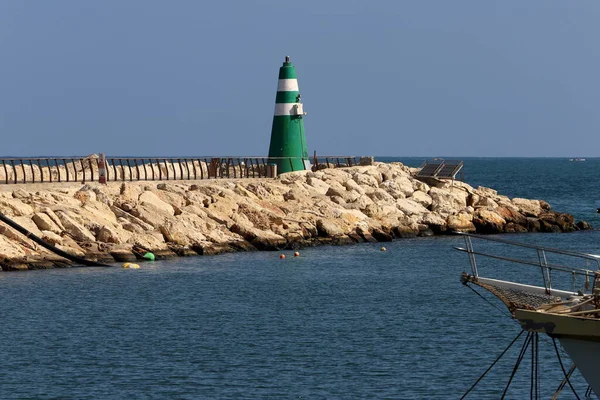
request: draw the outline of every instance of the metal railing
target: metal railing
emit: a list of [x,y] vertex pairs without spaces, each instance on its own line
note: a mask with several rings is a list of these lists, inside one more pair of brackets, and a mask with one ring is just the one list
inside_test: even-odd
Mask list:
[[[566,274],[566,279],[559,280],[565,290],[565,283],[569,282],[572,286],[571,291],[576,293],[577,289],[575,282],[577,277],[582,277],[587,287],[590,279],[596,279],[596,273],[600,268],[600,256],[596,255],[517,242],[493,237],[464,233],[457,233],[464,237],[466,248],[457,247],[454,249],[468,253],[472,275],[475,279],[491,281],[491,279],[481,277],[476,256],[497,262],[495,266],[495,272],[503,275],[508,271],[504,269],[499,270],[499,266],[506,263],[539,268],[543,291],[547,293],[564,293],[564,290],[553,289],[554,272]],[[491,242],[490,246],[484,246],[483,251],[475,251],[473,244],[473,239]],[[527,290],[534,290],[533,286],[514,282],[510,282],[515,287],[521,287]],[[523,273],[515,273],[514,277],[523,278]],[[494,280],[495,284],[500,282],[509,283],[509,282]],[[583,264],[581,267],[573,265]]]
[[[228,178],[274,178],[277,173],[273,164],[289,161],[293,169],[292,157],[284,157],[209,157],[106,157],[104,167],[99,170],[98,156],[94,155],[86,157],[19,158],[0,158],[0,184],[75,182],[85,183],[99,180],[100,173],[104,172],[106,181],[194,180]],[[358,165],[359,158],[354,156],[321,156],[310,158],[312,169],[335,168]]]

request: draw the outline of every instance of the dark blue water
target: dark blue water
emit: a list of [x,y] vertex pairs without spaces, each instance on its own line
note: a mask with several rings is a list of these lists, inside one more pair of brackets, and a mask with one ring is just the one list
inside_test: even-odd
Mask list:
[[[0,274],[0,333],[2,340],[0,347],[0,399],[75,399],[351,399],[355,398],[430,399],[459,398],[520,331],[502,309],[492,307],[459,282],[461,271],[469,269],[467,256],[453,249],[464,244],[460,237],[406,239],[384,244],[388,251],[380,251],[381,244],[302,249],[300,257],[280,260],[278,252],[244,253],[170,260],[143,264],[140,270],[79,268]],[[531,181],[498,160],[475,160],[465,165],[466,179],[517,196],[542,198],[563,211],[581,213],[581,218],[593,221],[595,209],[580,204],[579,197],[557,193],[565,184],[559,176],[538,187],[541,191],[532,193]],[[570,233],[510,235],[511,239],[584,251],[600,251],[600,231]],[[468,399],[499,399],[515,362],[520,342],[479,385]],[[547,399],[560,382],[561,373],[549,339],[541,340],[542,392]],[[525,361],[509,390],[508,399],[529,398],[529,365]],[[595,200],[588,190],[595,178],[589,174],[586,184],[574,188],[586,202]],[[574,380],[581,397],[587,385],[577,375]],[[482,171],[486,168],[493,181],[487,181]],[[566,162],[558,171],[575,167]],[[511,181],[502,170],[514,173]],[[592,162],[578,163],[582,170]],[[566,392],[561,398],[575,398]]]

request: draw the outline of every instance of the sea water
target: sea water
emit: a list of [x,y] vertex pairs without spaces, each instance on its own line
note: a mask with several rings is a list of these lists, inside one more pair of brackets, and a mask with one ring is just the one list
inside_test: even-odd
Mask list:
[[[470,270],[467,256],[453,248],[465,246],[461,236],[401,239],[390,243],[301,249],[299,258],[289,252],[283,261],[277,252],[257,252],[174,259],[143,263],[138,270],[115,268],[76,268],[0,274],[0,364],[0,399],[352,399],[356,398],[423,399],[460,398],[521,330],[510,318],[500,302],[483,293],[488,302],[460,283],[460,272]],[[466,159],[463,179],[474,186],[491,187],[508,196],[545,199],[558,211],[569,212],[600,227],[594,203],[598,199],[595,174],[600,161],[570,162],[566,159]],[[522,234],[501,236],[509,239],[600,254],[600,231],[588,231],[565,234]],[[512,372],[521,345],[519,341],[466,398],[499,399]],[[550,397],[563,377],[550,338],[540,335],[540,384],[544,399]],[[528,355],[508,390],[507,398],[518,399],[530,397],[530,364]],[[572,380],[581,398],[587,386],[577,373]],[[398,159],[416,167],[422,159]],[[561,398],[575,398],[566,388]],[[561,350],[567,369],[571,363]]]

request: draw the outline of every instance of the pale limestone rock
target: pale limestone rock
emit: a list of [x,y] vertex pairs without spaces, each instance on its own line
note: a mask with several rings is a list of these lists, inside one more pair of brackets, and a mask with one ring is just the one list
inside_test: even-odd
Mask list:
[[440,214],[454,214],[463,209],[467,206],[467,200],[468,194],[461,190],[446,190],[435,187],[432,187],[429,192],[429,195],[432,199],[431,210]]
[[426,193],[421,191],[415,191],[410,197],[409,199],[418,203],[422,205],[423,207],[427,208],[431,205],[433,201],[431,197]]
[[95,238],[91,232],[83,226],[77,222],[63,211],[57,211],[56,214],[60,220],[65,229],[65,231],[72,235],[75,240],[83,242],[88,241],[92,242],[95,241]]
[[380,188],[384,190],[388,193],[395,199],[402,199],[406,198],[405,191],[401,189],[400,185],[394,180],[386,180],[380,184]]
[[108,206],[112,206],[113,204],[113,199],[110,195],[106,193],[105,189],[100,187],[96,187],[93,189],[96,194],[96,199],[97,201],[105,204]]
[[387,192],[381,188],[377,188],[372,192],[368,194],[368,197],[372,200],[379,205],[390,204],[395,204],[395,198]]
[[436,229],[444,231],[446,228],[446,220],[440,216],[436,214],[431,212],[426,212],[422,217],[420,221],[420,222],[429,226],[434,226],[437,228]]
[[96,239],[101,242],[108,243],[121,244],[126,242],[131,235],[129,233],[125,238],[121,238],[121,236],[116,229],[106,225],[103,225],[99,230],[96,236]]
[[138,202],[139,192],[138,187],[128,183],[121,183],[120,192],[120,202],[130,202],[135,204]]
[[35,223],[39,230],[44,231],[48,231],[52,232],[56,234],[60,234],[63,230],[45,213],[40,213],[35,213],[32,217],[33,222]]
[[379,183],[375,177],[368,175],[358,173],[354,173],[352,177],[353,180],[358,184],[364,188],[365,186],[368,187],[377,188],[379,185]]
[[467,199],[467,205],[473,207],[475,207],[477,203],[481,200],[481,196],[475,193],[472,193]]
[[494,198],[498,194],[496,190],[493,189],[480,186],[475,190],[475,193],[482,197],[489,197]]
[[45,213],[59,228],[61,232],[65,230],[65,229],[60,220],[60,219],[52,209],[48,207],[46,207],[41,209],[41,212]]
[[244,187],[240,184],[236,184],[234,191],[237,194],[243,197],[247,197],[250,199],[255,200],[259,198],[253,193],[249,191]]
[[201,233],[194,229],[190,229],[191,227],[183,221],[170,219],[160,226],[160,230],[166,242],[175,243],[184,246],[188,246],[206,241],[206,237]]
[[459,214],[453,215],[448,216],[447,221],[447,225],[449,230],[453,231],[462,232],[475,232],[475,226],[472,221],[473,219],[473,215],[469,213],[465,212],[460,212]]
[[31,194],[28,192],[22,189],[18,189],[12,192],[12,198],[21,200],[26,203],[28,203],[31,199]]
[[[266,199],[270,198],[274,194],[272,186],[265,185],[262,181],[257,183],[251,183],[246,186],[246,190],[252,193],[259,199]],[[230,193],[226,191],[220,191],[218,195],[222,197],[234,198],[235,194],[233,191]]]
[[60,205],[64,209],[75,209],[80,207],[81,203],[79,200],[73,197],[74,191],[71,193],[67,192],[62,194],[60,190],[59,191],[50,193],[53,199],[54,199],[53,203]]
[[346,181],[352,177],[348,172],[343,169],[334,168],[332,169],[327,169],[323,170],[323,176],[322,180],[326,181],[330,185],[334,182],[339,183],[337,184],[342,184]]
[[475,211],[475,215],[473,217],[473,221],[474,225],[484,233],[498,233],[502,232],[506,224],[506,220],[500,215],[496,212],[485,208],[480,208]]
[[166,202],[157,196],[157,194],[151,191],[145,191],[138,197],[139,205],[144,206],[149,206],[154,209],[158,210],[164,214],[172,216],[176,214],[172,205]]
[[318,193],[324,195],[326,194],[330,187],[328,184],[316,178],[309,177],[307,180],[308,185],[309,185]]
[[171,191],[163,190],[156,190],[150,191],[153,193],[161,200],[165,203],[172,206],[175,215],[181,214],[181,209],[187,205],[186,197],[185,199],[184,194],[185,192],[180,193],[173,191],[174,187],[170,186]]
[[332,221],[327,220],[323,219],[317,219],[316,224],[317,230],[320,236],[329,237],[335,237],[340,236],[344,234],[343,230]]
[[282,184],[287,185],[289,185],[295,183],[299,181],[306,181],[307,176],[309,173],[309,171],[292,171],[294,172],[290,172],[282,174],[277,176],[276,180],[279,180]]
[[366,193],[365,192],[365,191],[355,180],[351,179],[347,179],[347,180],[343,182],[343,186],[348,190],[346,191],[354,191],[361,195]]
[[19,199],[13,198],[0,198],[0,209],[3,210],[6,215],[11,216],[22,216],[31,215],[34,211],[33,207],[27,204],[23,203],[23,201]]
[[410,216],[414,215],[419,216],[423,215],[429,212],[423,205],[410,199],[398,199],[396,202],[396,207],[406,215]]
[[512,203],[518,208],[520,212],[526,216],[532,217],[536,217],[540,215],[543,211],[541,206],[539,200],[531,200],[520,198],[513,198]]
[[[132,224],[138,226],[142,231],[146,231],[154,229],[152,225],[145,222],[139,218],[115,206],[110,207],[111,210],[117,218],[117,222],[122,224],[122,220],[125,220]],[[126,229],[125,227],[123,228],[129,231],[131,229]]]
[[78,214],[88,220],[91,220],[101,225],[118,226],[117,217],[110,206],[105,203],[97,201],[89,201],[78,210]]
[[519,212],[517,208],[513,207],[500,206],[494,210],[508,222],[512,222],[520,225],[527,226],[527,219],[524,215]]
[[154,250],[168,250],[168,245],[164,242],[164,238],[160,232],[156,231],[149,231],[141,234],[133,234],[126,243],[134,244],[142,247],[143,248]]
[[41,233],[41,239],[48,243],[52,245],[62,245],[63,241],[62,237],[58,234],[54,232],[50,231],[43,230]]
[[72,255],[79,257],[85,257],[85,252],[80,248],[76,248],[62,244],[56,244],[55,247]]
[[372,177],[376,180],[377,184],[378,185],[382,183],[383,181],[383,177],[381,171],[379,171],[376,167],[375,169],[371,168],[368,168],[364,173]]
[[96,201],[97,199],[96,193],[95,193],[89,185],[85,185],[80,189],[74,193],[73,197],[81,202],[81,204],[85,204],[89,201]]
[[346,225],[352,226],[367,221],[369,218],[365,214],[358,210],[354,209],[344,209],[339,211],[338,218],[342,220]]
[[24,243],[24,235],[23,235],[16,230],[11,227],[7,225],[2,223],[1,225],[0,223],[0,236],[4,236],[12,240],[17,242]]
[[155,207],[149,203],[139,204],[135,209],[131,210],[131,214],[148,224],[155,228],[157,228],[174,215],[163,210]]
[[482,198],[475,204],[476,209],[477,208],[482,207],[486,207],[491,209],[495,209],[499,206],[498,205],[495,201],[490,198],[486,197]]
[[353,207],[359,209],[359,210],[363,210],[368,206],[374,203],[372,199],[366,195],[361,195],[357,200],[351,203]]
[[25,249],[24,247],[5,236],[0,235],[0,259],[4,259],[13,260],[22,259],[26,257],[30,251]]
[[417,180],[413,180],[412,183],[414,192],[415,191],[419,191],[424,193],[428,193],[431,187],[424,182]]
[[121,225],[122,229],[123,229],[129,232],[136,233],[140,233],[144,232],[144,228],[143,230],[140,225],[131,222],[125,219],[126,218],[119,217],[118,221]]
[[375,203],[368,204],[363,210],[362,208],[362,212],[369,217],[374,218],[380,217],[381,210],[379,206]]
[[329,181],[328,183],[330,186],[327,192],[326,191],[326,195],[330,197],[333,196],[338,196],[344,198],[344,196],[347,191],[345,187],[340,183],[337,181]]
[[29,231],[35,235],[39,237],[41,236],[41,231],[30,217],[23,216],[20,216],[12,218],[13,221]]
[[397,208],[396,204],[390,205],[383,204],[385,205],[380,205],[380,212],[379,212],[381,217],[384,217],[392,215],[397,215],[399,216],[404,214]]

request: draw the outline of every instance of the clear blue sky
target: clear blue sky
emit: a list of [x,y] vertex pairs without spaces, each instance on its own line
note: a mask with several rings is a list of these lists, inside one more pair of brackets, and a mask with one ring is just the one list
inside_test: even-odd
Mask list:
[[296,67],[307,116],[305,122],[309,154],[405,156],[600,156],[600,0],[463,1],[251,0],[228,1],[80,0],[0,0],[0,156],[79,155],[102,152],[112,156],[267,155],[279,68],[287,54]]

